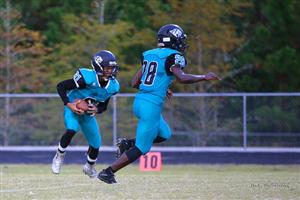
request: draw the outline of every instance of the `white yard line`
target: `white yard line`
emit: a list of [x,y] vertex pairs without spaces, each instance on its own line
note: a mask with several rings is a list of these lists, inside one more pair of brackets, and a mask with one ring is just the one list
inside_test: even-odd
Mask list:
[[48,187],[37,188],[21,189],[12,189],[2,190],[2,189],[1,187],[0,193],[7,193],[24,192],[31,192],[38,191],[49,190],[62,189],[67,188],[78,187],[90,185],[90,183],[88,184],[74,184],[66,186],[58,186],[50,187],[52,186]]

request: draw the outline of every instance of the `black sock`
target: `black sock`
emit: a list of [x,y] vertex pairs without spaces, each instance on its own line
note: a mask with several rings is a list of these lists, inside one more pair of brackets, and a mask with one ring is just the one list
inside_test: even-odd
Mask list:
[[74,130],[70,130],[68,129],[63,135],[61,138],[60,142],[60,146],[63,148],[66,148],[70,143],[73,137],[76,133]]
[[91,164],[89,165],[94,165],[97,159],[99,151],[99,148],[94,148],[91,146],[90,145],[87,153],[87,163]]
[[59,152],[63,154],[65,151],[63,151],[58,148],[58,152]]

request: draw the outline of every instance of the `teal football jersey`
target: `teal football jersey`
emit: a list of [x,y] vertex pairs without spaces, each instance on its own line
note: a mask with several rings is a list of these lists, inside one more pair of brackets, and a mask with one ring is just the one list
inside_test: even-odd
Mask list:
[[166,95],[167,90],[173,81],[175,77],[171,71],[171,68],[175,65],[180,65],[183,69],[186,65],[186,60],[184,56],[179,52],[175,50],[168,48],[156,48],[143,53],[143,60],[141,84],[139,86],[139,93],[135,96],[138,98],[144,99],[160,105],[164,102]]
[[109,98],[113,95],[119,92],[120,88],[119,82],[115,79],[110,79],[105,87],[101,87],[96,72],[93,70],[88,69],[84,68],[80,68],[75,74],[73,77],[74,81],[78,88],[78,84],[77,81],[82,78],[83,78],[86,84],[86,87],[82,89],[75,89],[68,91],[67,95],[70,101],[71,102],[72,102],[76,99],[84,99],[89,98],[94,100],[97,102],[103,102]]

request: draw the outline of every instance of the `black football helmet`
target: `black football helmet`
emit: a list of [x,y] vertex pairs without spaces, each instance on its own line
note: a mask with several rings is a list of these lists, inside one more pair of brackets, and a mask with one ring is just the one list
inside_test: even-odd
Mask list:
[[177,50],[183,53],[184,53],[187,47],[186,42],[187,35],[186,35],[181,27],[175,24],[168,24],[163,26],[159,29],[159,30],[157,34],[158,44],[159,47],[169,47],[169,48]]
[[104,75],[103,70],[103,68],[108,67],[112,67],[113,69],[111,74],[110,76],[109,74],[110,78],[115,78],[119,69],[119,67],[117,63],[115,55],[111,52],[107,50],[102,50],[93,55],[93,56],[91,60],[91,64],[95,71],[96,71],[97,75],[103,76]]

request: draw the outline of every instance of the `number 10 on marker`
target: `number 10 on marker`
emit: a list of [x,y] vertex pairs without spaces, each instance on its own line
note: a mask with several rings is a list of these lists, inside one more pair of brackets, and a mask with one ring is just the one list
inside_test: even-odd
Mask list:
[[162,165],[162,160],[161,153],[159,152],[150,152],[145,155],[140,157],[140,163],[139,165],[140,171],[161,171]]

